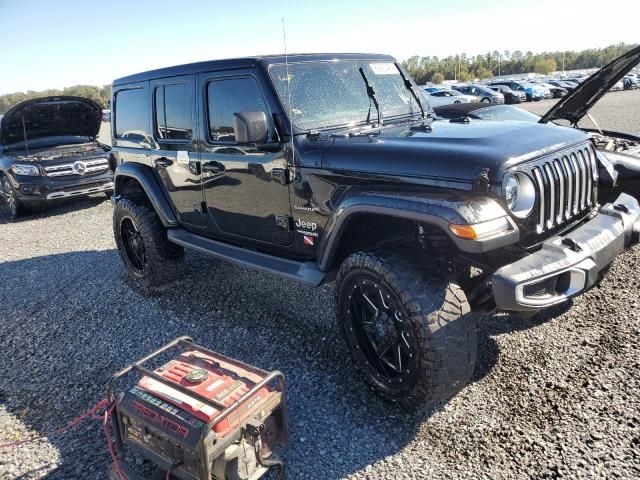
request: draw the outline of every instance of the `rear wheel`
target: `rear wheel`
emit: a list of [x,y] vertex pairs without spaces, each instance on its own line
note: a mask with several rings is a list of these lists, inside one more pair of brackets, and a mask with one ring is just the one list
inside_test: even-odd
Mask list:
[[431,405],[452,396],[466,384],[474,370],[477,346],[475,319],[462,289],[454,283],[424,273],[412,265],[416,264],[398,255],[379,255],[371,253],[358,253],[346,258],[337,277],[336,302],[339,325],[356,365],[369,385],[385,398],[410,409],[423,405]]
[[183,260],[184,252],[182,248],[168,241],[166,235],[166,231],[152,207],[143,201],[135,201],[120,198],[117,203],[113,216],[115,241],[120,255],[129,275],[147,287],[158,286],[175,278],[179,272]]
[[27,210],[23,203],[19,200],[15,191],[8,177],[2,175],[1,179],[3,195],[7,206],[12,217],[16,218],[24,214]]

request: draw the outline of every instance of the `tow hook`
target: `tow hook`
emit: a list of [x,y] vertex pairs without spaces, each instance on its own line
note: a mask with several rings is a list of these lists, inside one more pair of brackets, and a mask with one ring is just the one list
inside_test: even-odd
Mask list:
[[575,252],[577,252],[581,250],[580,246],[577,242],[572,239],[567,237],[562,240],[562,244],[566,246],[571,250]]

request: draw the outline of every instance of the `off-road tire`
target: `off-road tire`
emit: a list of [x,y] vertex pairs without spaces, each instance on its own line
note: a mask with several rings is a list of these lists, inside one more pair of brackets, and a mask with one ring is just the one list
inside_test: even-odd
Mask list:
[[[153,208],[145,201],[141,199],[133,200],[121,197],[116,203],[113,216],[114,237],[120,255],[128,274],[145,287],[156,287],[175,279],[183,266],[184,252],[183,248],[168,241],[165,229]],[[139,233],[144,243],[145,261],[142,268],[136,268],[127,254],[124,247],[121,228],[125,220],[133,222]]]
[[[477,337],[475,317],[471,310],[463,290],[456,284],[416,265],[416,261],[399,254],[361,253],[351,254],[342,264],[336,279],[336,314],[341,332],[349,347],[355,364],[369,386],[387,400],[396,402],[406,409],[412,410],[423,405],[430,406],[454,396],[470,379],[474,371],[477,352]],[[400,301],[400,306],[406,313],[404,321],[414,336],[416,370],[405,385],[390,387],[373,374],[363,361],[364,357],[349,339],[348,330],[353,323],[347,312],[347,297],[355,279],[364,274],[375,278]]]

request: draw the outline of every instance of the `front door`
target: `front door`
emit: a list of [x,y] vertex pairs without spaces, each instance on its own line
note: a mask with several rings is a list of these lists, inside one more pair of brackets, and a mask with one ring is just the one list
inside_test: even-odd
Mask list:
[[196,120],[195,95],[195,77],[191,75],[158,80],[151,82],[151,102],[153,114],[153,135],[155,140],[151,154],[151,163],[166,186],[170,199],[182,223],[197,226],[204,226],[206,218],[202,209],[203,201],[202,187],[198,161],[198,155],[195,131]]
[[[245,238],[262,244],[289,245],[294,237],[290,228],[289,191],[285,176],[286,161],[266,102],[257,79],[251,72],[227,74],[219,72],[214,74],[200,74],[198,81],[198,90],[203,99],[204,119],[200,157],[204,195],[208,214],[207,229],[212,236],[221,236],[242,242]],[[264,111],[269,122],[266,148],[251,144],[236,143],[233,126],[234,112]]]

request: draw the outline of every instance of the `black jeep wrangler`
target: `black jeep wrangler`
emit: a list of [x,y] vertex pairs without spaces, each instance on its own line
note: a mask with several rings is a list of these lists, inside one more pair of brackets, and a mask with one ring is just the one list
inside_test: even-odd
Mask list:
[[477,354],[475,314],[497,311],[532,312],[563,302],[593,286],[616,256],[637,241],[640,210],[637,200],[622,193],[613,204],[598,204],[600,160],[589,136],[577,129],[530,123],[435,119],[415,83],[393,57],[367,54],[315,54],[231,59],[173,67],[121,78],[113,83],[113,151],[116,158],[114,229],[116,243],[127,271],[147,287],[175,278],[183,258],[183,248],[190,248],[242,265],[317,286],[335,280],[337,320],[355,361],[367,382],[383,396],[408,407],[444,400],[463,387],[472,375]]

